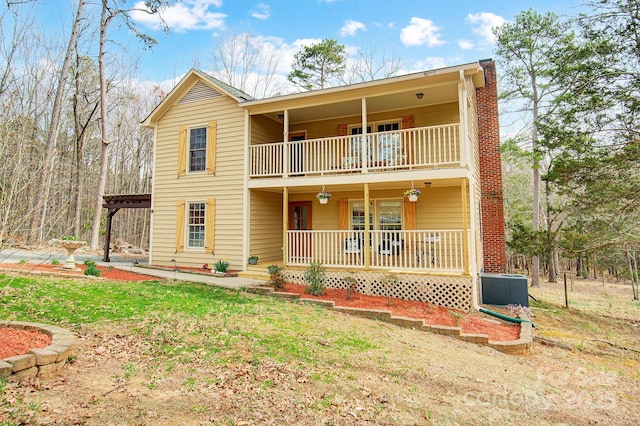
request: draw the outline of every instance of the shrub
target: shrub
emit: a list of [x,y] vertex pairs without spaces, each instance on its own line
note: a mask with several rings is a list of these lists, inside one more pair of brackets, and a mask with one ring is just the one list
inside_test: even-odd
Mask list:
[[304,277],[305,281],[309,283],[306,290],[307,293],[318,296],[323,294],[327,279],[326,274],[325,268],[321,263],[317,262],[312,262],[309,267],[305,270]]
[[397,277],[393,274],[388,274],[383,277],[382,283],[387,301],[387,306],[391,306],[392,302],[392,295],[393,289],[397,286],[398,282]]
[[87,267],[84,272],[85,275],[90,275],[98,277],[101,275],[102,271],[97,268],[96,264],[93,260],[89,259],[85,259],[84,263]]
[[352,275],[350,275],[343,278],[343,282],[345,283],[346,289],[346,298],[347,300],[351,300],[357,292],[357,286],[358,282],[356,278]]
[[215,270],[219,272],[226,273],[230,267],[230,263],[227,261],[223,259],[217,261],[214,265]]
[[56,259],[53,259],[51,262],[52,265],[60,265],[60,261]]
[[283,269],[282,267],[276,264],[272,264],[267,267],[267,269],[270,275],[270,279],[269,284],[273,285],[275,290],[280,290],[284,288],[284,282],[285,284],[284,278],[282,273]]

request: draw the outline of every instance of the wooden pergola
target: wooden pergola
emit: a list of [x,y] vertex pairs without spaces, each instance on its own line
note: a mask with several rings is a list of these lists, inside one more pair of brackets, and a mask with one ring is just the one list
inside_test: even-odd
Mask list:
[[151,194],[127,194],[123,195],[103,195],[103,207],[108,209],[104,251],[103,262],[110,262],[110,251],[111,229],[113,216],[122,208],[133,208],[137,209],[144,208],[151,208]]

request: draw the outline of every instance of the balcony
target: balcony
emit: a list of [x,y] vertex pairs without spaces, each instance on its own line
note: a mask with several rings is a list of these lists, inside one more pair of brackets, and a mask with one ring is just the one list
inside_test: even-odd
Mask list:
[[[305,231],[287,231],[287,266],[306,266],[313,262],[318,262],[329,267],[364,268],[368,265],[372,269],[391,269],[414,270],[445,273],[463,273],[465,269],[465,254],[462,230],[370,231],[369,250],[365,250],[365,231],[342,230],[323,231],[305,230]],[[369,259],[365,259],[368,253]]]
[[459,167],[461,163],[461,149],[458,124],[445,125],[424,127],[366,134],[365,144],[362,135],[339,136],[298,141],[258,144],[250,146],[250,166],[249,177],[254,178],[264,178],[352,173],[359,173],[401,170],[412,170],[433,167]]

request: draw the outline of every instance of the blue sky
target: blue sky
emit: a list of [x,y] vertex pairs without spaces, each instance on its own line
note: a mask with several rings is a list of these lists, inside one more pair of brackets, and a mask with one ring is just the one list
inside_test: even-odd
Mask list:
[[[359,47],[376,46],[378,51],[401,56],[404,64],[402,71],[409,72],[444,67],[494,57],[491,27],[513,19],[518,12],[532,7],[540,12],[553,11],[561,15],[576,15],[580,2],[576,0],[496,0],[476,1],[464,0],[444,1],[422,0],[385,1],[343,0],[183,0],[161,14],[171,31],[168,35],[159,31],[157,19],[144,13],[133,13],[133,17],[141,29],[157,39],[158,45],[151,50],[143,51],[141,43],[133,41],[129,35],[126,43],[132,55],[140,55],[138,79],[158,82],[178,78],[191,68],[196,67],[206,71],[210,71],[212,53],[217,42],[235,34],[250,33],[256,43],[278,61],[277,72],[285,79],[294,55],[302,46],[331,37],[346,46],[348,52],[353,52]],[[127,0],[127,6],[144,7],[141,0]],[[70,6],[56,13],[69,12]],[[123,28],[120,37],[125,40]]]

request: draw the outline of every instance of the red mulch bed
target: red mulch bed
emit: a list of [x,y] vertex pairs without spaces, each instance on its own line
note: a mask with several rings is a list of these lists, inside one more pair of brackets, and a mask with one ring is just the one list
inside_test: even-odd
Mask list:
[[[71,276],[84,276],[84,270],[86,269],[86,265],[82,264],[77,264],[77,267],[81,269],[81,271],[72,271],[59,268],[63,265],[41,264],[34,264],[30,263],[22,264],[0,263],[0,270],[5,269],[16,271],[33,272],[33,271],[50,273],[55,274],[63,274]],[[112,280],[131,281],[162,280],[162,278],[156,277],[135,272],[126,271],[115,268],[111,268],[110,271],[108,267],[100,266],[96,266],[102,272],[99,278],[104,278]]]
[[332,300],[338,306],[391,311],[393,316],[400,316],[425,320],[429,325],[462,326],[462,333],[488,335],[491,341],[509,341],[518,340],[520,336],[520,326],[516,324],[498,324],[485,320],[477,315],[471,314],[445,307],[422,302],[392,298],[390,307],[386,296],[377,296],[357,294],[348,301],[346,295],[346,290],[342,289],[325,288],[323,296],[314,296],[305,293],[305,287],[300,285],[286,283],[284,291],[299,294],[303,297],[322,300]]
[[22,354],[27,354],[31,349],[42,348],[49,346],[51,341],[51,337],[36,330],[19,330],[8,327],[0,328],[0,360],[9,357]]

